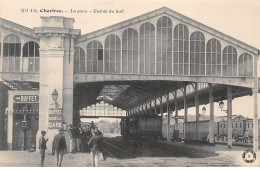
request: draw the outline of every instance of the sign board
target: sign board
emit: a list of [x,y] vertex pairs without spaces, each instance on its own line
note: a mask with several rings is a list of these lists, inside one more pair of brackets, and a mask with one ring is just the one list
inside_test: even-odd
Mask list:
[[62,109],[60,108],[51,108],[49,109],[48,118],[49,116],[48,125],[49,129],[58,129],[62,128]]
[[25,120],[23,120],[22,122],[21,120],[20,127],[22,130],[27,130],[29,127],[29,122]]
[[14,102],[25,103],[32,103],[39,102],[39,96],[37,95],[15,95],[13,98]]

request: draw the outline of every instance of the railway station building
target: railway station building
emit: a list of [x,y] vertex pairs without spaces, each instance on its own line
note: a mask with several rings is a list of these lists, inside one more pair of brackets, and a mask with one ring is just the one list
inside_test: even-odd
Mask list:
[[[66,131],[69,124],[78,124],[81,118],[106,117],[113,117],[120,118],[131,125],[128,133],[137,133],[145,129],[147,133],[158,132],[165,135],[166,140],[170,140],[170,115],[177,125],[180,118],[184,120],[184,140],[200,141],[209,135],[210,143],[214,143],[214,102],[221,103],[222,100],[227,100],[227,106],[221,108],[227,112],[227,129],[228,146],[232,148],[232,102],[234,98],[251,95],[254,106],[252,115],[254,127],[253,136],[253,144],[254,150],[258,150],[259,140],[257,107],[259,103],[257,96],[259,92],[259,82],[257,70],[257,64],[260,51],[253,47],[167,8],[164,7],[88,34],[81,34],[81,30],[73,27],[74,19],[59,16],[41,17],[41,26],[31,29],[0,17],[0,116],[1,149],[19,150],[26,145],[35,145],[41,130],[45,130],[50,140],[57,133],[57,129],[62,128]],[[206,121],[199,121],[200,114],[199,105],[210,104],[210,119]],[[192,122],[187,122],[188,108],[196,107],[196,119]],[[185,115],[181,118],[178,113],[182,108]],[[143,122],[141,127],[132,122]],[[163,115],[169,115],[164,123]],[[109,107],[101,107],[105,104]]]

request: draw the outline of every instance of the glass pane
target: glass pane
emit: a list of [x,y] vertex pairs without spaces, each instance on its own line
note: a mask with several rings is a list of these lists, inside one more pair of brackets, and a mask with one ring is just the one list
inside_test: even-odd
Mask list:
[[10,72],[14,72],[15,68],[15,58],[14,57],[10,57],[9,60],[9,70]]
[[103,71],[103,61],[98,61],[98,72],[102,73]]
[[131,62],[129,62],[128,65],[128,73],[133,73],[133,69],[132,66],[133,68],[133,63]]
[[29,58],[27,57],[23,57],[23,72],[28,72],[28,70]]
[[28,57],[28,43],[26,43],[23,48],[23,57]]
[[29,42],[29,57],[34,57],[34,43],[33,42]]
[[80,61],[80,72],[85,72],[85,61]]
[[17,58],[16,56],[15,61],[15,72],[20,72],[20,58]]
[[127,73],[127,62],[123,62],[122,65],[122,71],[123,73]]
[[4,45],[3,50],[3,56],[6,57],[8,56],[9,46],[10,45],[6,43],[2,44]]
[[34,60],[34,58],[30,57],[29,59],[28,72],[33,72]]
[[110,60],[110,71],[108,72],[112,73],[115,73],[115,62],[111,62]]
[[9,56],[14,57],[15,53],[15,44],[14,43],[10,43],[9,46]]
[[21,44],[20,43],[16,43],[15,48],[15,57],[20,57],[21,53]]
[[35,66],[34,70],[35,72],[39,72],[40,62],[40,58],[35,58]]
[[88,61],[87,64],[87,72],[93,72],[93,62],[92,61]]
[[94,61],[93,64],[93,72],[97,72],[98,70],[97,65],[97,61]]
[[109,62],[105,62],[105,72],[109,72],[110,68],[109,67]]
[[3,72],[8,72],[8,68],[9,64],[8,65],[9,61],[9,58],[8,57],[4,57],[3,60],[3,65],[2,69],[3,67]]

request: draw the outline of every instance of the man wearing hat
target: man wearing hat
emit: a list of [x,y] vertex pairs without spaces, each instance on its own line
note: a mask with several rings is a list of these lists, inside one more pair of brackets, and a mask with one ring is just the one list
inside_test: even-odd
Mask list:
[[65,137],[63,133],[63,129],[58,129],[59,133],[55,135],[54,140],[53,138],[52,149],[52,153],[56,155],[56,165],[57,167],[61,167],[61,165],[63,158],[64,153],[68,152],[67,151],[67,149]]
[[102,151],[102,145],[103,141],[102,136],[98,135],[98,131],[96,130],[92,130],[92,135],[93,135],[90,140],[89,139],[88,145],[91,151],[91,161],[92,167],[98,167],[99,163],[100,152]]
[[47,148],[46,144],[48,140],[49,139],[45,139],[45,137],[46,131],[41,131],[41,135],[39,141],[39,148],[41,156],[41,160],[40,165],[42,167],[44,166],[45,152],[45,151]]

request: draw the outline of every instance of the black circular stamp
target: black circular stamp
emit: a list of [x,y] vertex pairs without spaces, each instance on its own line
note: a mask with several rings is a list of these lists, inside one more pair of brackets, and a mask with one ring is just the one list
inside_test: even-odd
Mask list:
[[253,163],[256,159],[256,154],[252,149],[248,149],[244,151],[242,155],[243,160],[247,163]]

